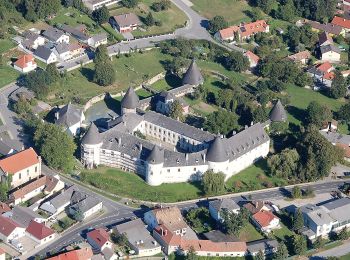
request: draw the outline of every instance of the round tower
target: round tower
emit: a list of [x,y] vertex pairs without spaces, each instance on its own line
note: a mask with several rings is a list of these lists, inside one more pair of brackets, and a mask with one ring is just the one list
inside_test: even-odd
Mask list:
[[162,184],[163,182],[162,177],[162,173],[164,162],[164,149],[162,149],[155,145],[147,158],[147,164],[146,177],[146,181],[149,185],[153,186],[157,186]]
[[129,88],[121,101],[121,111],[123,115],[129,113],[136,113],[136,110],[139,105],[139,98],[132,87],[129,87]]
[[185,73],[182,81],[183,85],[190,85],[197,86],[204,83],[204,79],[195,61],[195,59],[193,59],[189,67]]
[[270,120],[273,122],[286,122],[287,120],[287,114],[280,100],[278,100],[271,111],[270,116]]
[[208,160],[209,169],[211,169],[215,172],[220,172],[227,173],[228,171],[229,158],[228,155],[225,150],[223,142],[220,136],[217,136],[210,145],[207,151],[206,158],[207,162]]
[[95,124],[91,122],[91,126],[89,128],[87,132],[82,139],[81,146],[81,160],[87,168],[93,168],[94,166],[98,166],[100,163],[100,148],[102,147],[103,141],[101,135],[98,130]]

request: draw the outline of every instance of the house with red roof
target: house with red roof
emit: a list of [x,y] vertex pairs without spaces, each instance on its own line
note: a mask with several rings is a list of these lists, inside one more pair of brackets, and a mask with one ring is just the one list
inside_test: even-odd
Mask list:
[[253,69],[257,66],[260,59],[261,58],[252,52],[248,50],[249,51],[246,51],[243,55],[249,60],[250,68]]
[[18,59],[14,64],[14,68],[19,71],[23,73],[27,73],[36,69],[37,68],[37,64],[34,59],[34,56],[31,54],[26,54],[22,56],[18,58]]
[[334,71],[335,69],[332,65],[332,64],[328,62],[323,62],[325,63],[322,63],[312,67],[307,71],[309,75],[313,78],[314,82],[316,83],[314,89],[317,90],[320,88],[320,85],[326,87],[331,87],[332,81],[334,79],[335,75]]
[[276,229],[280,228],[280,219],[271,212],[269,211],[260,211],[251,216],[253,222],[260,230],[264,232],[269,233],[274,229]]
[[98,228],[98,229],[93,230],[88,233],[87,234],[87,240],[90,245],[94,248],[99,250],[102,251],[106,248],[112,248],[112,242],[110,241],[110,237],[106,230],[102,228]]
[[46,259],[48,260],[91,260],[93,256],[93,253],[91,248],[89,247],[85,247],[87,248],[83,248],[74,250],[68,252],[60,253],[59,255],[52,257]]
[[300,64],[305,65],[307,64],[311,57],[311,53],[307,50],[306,50],[288,56],[287,58],[292,61]]
[[6,258],[6,253],[1,247],[0,249],[0,260],[5,260]]
[[11,219],[3,216],[0,216],[0,240],[5,241],[3,242],[8,242],[14,239],[17,239],[23,237],[25,234],[25,228],[21,226],[18,223]]
[[234,26],[236,25],[220,30],[219,31],[215,33],[214,37],[220,41],[224,41],[233,42],[235,40],[235,36],[238,32],[239,30],[239,26]]
[[11,176],[11,188],[15,188],[40,176],[41,174],[41,157],[37,155],[33,148],[30,148],[11,155],[1,160],[0,161],[0,178],[1,182],[7,181],[9,176]]
[[332,21],[331,23],[334,25],[336,25],[342,27],[342,28],[345,32],[349,32],[350,30],[350,20],[346,19],[341,17],[335,16]]
[[26,230],[26,235],[31,238],[35,241],[40,245],[42,245],[53,240],[56,236],[56,233],[52,229],[48,227],[43,223],[39,223],[34,220],[32,220]]

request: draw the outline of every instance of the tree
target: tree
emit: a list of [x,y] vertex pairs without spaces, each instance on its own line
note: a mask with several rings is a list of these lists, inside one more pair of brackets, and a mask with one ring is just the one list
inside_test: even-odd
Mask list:
[[220,212],[223,221],[222,226],[223,231],[227,234],[238,236],[241,230],[249,221],[249,212],[246,208],[242,207],[238,214],[232,212],[225,209]]
[[134,8],[138,5],[139,1],[140,0],[121,0],[122,5],[123,5],[128,8]]
[[114,233],[113,234],[112,232],[111,237],[112,242],[121,246],[125,246],[128,245],[128,239],[125,233],[120,234]]
[[303,228],[304,226],[304,221],[302,213],[300,209],[297,209],[297,210],[294,215],[292,219],[292,229],[297,232]]
[[195,250],[193,246],[190,246],[190,247],[186,255],[186,258],[184,259],[189,260],[197,260],[198,258],[198,257]]
[[76,209],[72,215],[72,218],[75,220],[81,222],[79,221],[83,221],[84,217],[84,215],[80,209]]
[[256,260],[264,260],[265,259],[265,255],[264,255],[263,251],[259,250],[259,251],[254,258]]
[[104,5],[103,7],[96,10],[92,13],[92,15],[94,19],[98,24],[102,24],[108,22],[110,15],[108,8]]
[[106,46],[102,45],[101,45],[97,48],[94,61],[95,65],[94,81],[98,84],[102,86],[105,86],[110,85],[115,82],[116,77],[116,73],[112,64],[109,57]]
[[75,159],[74,159],[73,155],[76,148],[73,138],[68,135],[62,128],[56,125],[48,123],[43,123],[38,125],[35,131],[34,135],[34,139],[35,145],[43,158],[49,166],[55,169],[66,171],[73,169]]
[[0,184],[0,201],[4,201],[3,202],[8,200],[8,195],[7,195],[10,190],[10,185],[11,181],[7,180],[7,182],[5,181],[1,181]]
[[254,21],[260,20],[264,18],[260,8],[253,7],[249,13],[249,15],[252,19]]
[[41,70],[36,70],[38,71],[33,71],[27,74],[24,78],[24,85],[29,89],[33,91],[39,99],[45,98],[48,94],[49,92],[49,88],[47,80],[47,75],[45,71]]
[[315,101],[311,101],[306,110],[306,123],[307,125],[312,124],[319,128],[323,125],[323,123],[331,120],[332,118],[332,113],[328,106],[324,105],[322,105]]
[[151,6],[152,9],[156,12],[167,10],[171,7],[171,3],[170,0],[162,0],[158,2],[154,2]]
[[51,84],[59,80],[60,76],[60,74],[57,68],[56,64],[52,63],[50,64],[48,64],[46,68],[46,76],[48,84]]
[[224,64],[227,69],[232,71],[241,72],[249,69],[249,61],[242,53],[235,51],[231,51],[228,57],[226,57]]
[[181,73],[183,68],[185,67],[186,63],[186,61],[181,57],[173,57],[173,59],[172,60],[168,60],[164,66],[167,71],[168,72],[169,72],[176,75],[176,76],[180,76]]
[[291,198],[297,199],[302,197],[302,192],[299,186],[294,186],[292,190],[291,196],[293,197]]
[[313,246],[315,249],[323,248],[324,244],[325,246],[326,240],[321,237],[316,237],[318,238],[314,241]]
[[13,105],[13,110],[18,114],[22,116],[30,112],[31,112],[31,106],[28,101],[24,98],[20,97],[17,102]]
[[103,63],[110,60],[108,53],[107,47],[105,45],[101,45],[99,46],[98,46],[95,53],[94,61],[95,65],[97,63]]
[[267,162],[272,175],[283,178],[284,179],[293,179],[297,177],[295,173],[298,167],[299,158],[300,158],[298,153],[296,149],[284,149],[286,150],[282,150],[280,154],[276,154],[270,157]]
[[350,237],[348,231],[346,227],[345,227],[338,233],[337,238],[339,240],[346,240]]
[[170,107],[169,116],[172,118],[177,120],[182,121],[184,120],[183,109],[181,102],[179,100],[175,100],[171,105]]
[[265,108],[260,106],[255,109],[254,110],[252,114],[253,123],[254,122],[265,122],[268,118],[268,114]]
[[273,255],[273,260],[283,260],[287,258],[288,256],[288,250],[286,246],[282,241],[278,246],[277,250]]
[[292,246],[294,254],[299,255],[301,255],[306,252],[307,248],[307,242],[305,237],[301,235],[293,235],[292,238]]
[[330,90],[330,96],[333,98],[337,99],[345,96],[347,91],[346,81],[339,70],[336,70],[335,75],[335,77],[332,82]]
[[144,18],[144,24],[148,26],[152,26],[155,25],[155,20],[151,12],[147,13],[149,14]]
[[218,92],[218,94],[215,99],[215,103],[219,106],[224,108],[228,110],[231,110],[231,104],[233,100],[233,91],[229,89],[220,89]]
[[225,135],[229,133],[233,130],[237,130],[239,129],[238,120],[238,115],[233,112],[231,112],[221,109],[218,110],[208,115],[204,124],[204,128],[212,133],[216,134],[218,133],[225,134]]
[[270,14],[270,13],[275,5],[277,4],[276,0],[256,0],[256,5],[263,10],[266,14]]
[[348,123],[350,123],[350,103],[346,103],[345,105],[342,105],[337,113],[338,118],[347,122]]
[[187,222],[195,229],[206,229],[205,222],[207,222],[211,217],[208,208],[204,207],[200,207],[198,208],[194,208],[189,210],[185,217],[186,217]]
[[277,15],[280,19],[291,22],[295,19],[295,7],[293,1],[294,0],[286,0],[285,3],[280,5],[278,11]]
[[202,183],[205,194],[210,195],[214,195],[222,193],[224,190],[225,175],[223,173],[219,172],[220,173],[215,173],[211,170],[209,170],[205,172],[202,177]]
[[224,17],[217,15],[219,16],[214,16],[213,18],[209,20],[208,26],[208,30],[212,33],[215,33],[224,28],[228,27],[228,24]]

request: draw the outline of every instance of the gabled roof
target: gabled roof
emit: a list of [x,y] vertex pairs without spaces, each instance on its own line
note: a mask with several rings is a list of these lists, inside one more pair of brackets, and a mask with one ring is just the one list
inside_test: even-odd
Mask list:
[[292,55],[289,55],[288,58],[293,61],[300,61],[304,59],[309,59],[311,57],[311,53],[307,50],[301,52],[299,52]]
[[107,233],[105,229],[99,228],[89,232],[87,235],[87,237],[91,239],[101,248],[108,242],[109,242],[109,234]]
[[341,17],[335,16],[332,21],[331,23],[335,25],[337,25],[347,29],[350,29],[350,20],[346,19]]
[[105,33],[100,33],[98,34],[94,35],[90,38],[95,42],[97,42],[107,39],[107,34]]
[[259,211],[252,216],[255,221],[262,227],[266,227],[270,225],[271,221],[278,218],[274,215],[274,214],[268,211]]
[[102,139],[96,126],[93,122],[92,122],[87,132],[82,139],[82,144],[94,145],[102,143]]
[[255,34],[259,32],[265,32],[265,31],[268,26],[267,22],[264,20],[259,20],[254,22],[245,24],[244,25],[240,27],[241,35],[243,37],[249,36],[253,34]]
[[155,145],[152,150],[147,159],[148,162],[152,164],[157,164],[164,163],[164,149],[159,148],[157,145]]
[[228,38],[234,37],[234,35],[237,31],[238,33],[239,27],[237,26],[230,26],[230,27],[223,29],[218,32],[220,36],[223,40],[230,39]]
[[329,45],[322,46],[320,47],[322,55],[323,54],[329,52],[335,52],[339,54],[341,53],[341,50],[336,46],[332,44],[327,44]]
[[24,150],[5,158],[1,160],[0,161],[0,169],[6,173],[11,174],[13,174],[32,166],[41,162],[40,158],[33,149],[34,148],[30,148],[25,150]]
[[270,120],[274,122],[285,122],[287,119],[287,114],[280,100],[279,99],[271,111],[270,116]]
[[69,46],[69,44],[68,44],[64,42],[59,44],[55,47],[58,54],[62,54],[70,51]]
[[317,70],[322,71],[320,72],[325,73],[329,72],[334,69],[331,63],[327,61],[328,62],[325,62],[317,66]]
[[163,208],[155,209],[154,208],[153,213],[158,223],[158,225],[165,225],[167,229],[171,232],[175,232],[174,231],[183,229],[188,227],[183,218],[179,209],[180,208],[174,207],[169,207],[167,208]]
[[37,221],[32,220],[26,230],[26,232],[27,232],[39,240],[45,239],[45,238],[50,236],[54,234],[55,232],[50,228],[45,226],[45,224],[36,222]]
[[40,46],[35,50],[34,55],[43,59],[46,60],[50,57],[53,52],[50,48],[44,46]]
[[204,81],[204,79],[195,61],[195,59],[193,59],[188,69],[185,74],[184,73],[182,84],[183,82],[183,85],[189,84],[187,85],[192,85],[196,86],[203,83]]
[[257,63],[258,63],[260,59],[261,58],[252,52],[248,50],[249,51],[246,51],[245,55],[249,60],[254,62]]
[[322,24],[318,22],[314,21],[309,21],[308,23],[315,29],[324,31],[335,35],[339,35],[341,33],[342,29],[343,28],[339,26],[331,23]]
[[93,254],[91,247],[85,247],[87,248],[78,249],[67,252],[62,253],[56,256],[48,258],[47,260],[88,260],[92,258]]
[[22,56],[13,64],[23,69],[27,67],[28,63],[33,62],[34,62],[34,58],[32,54],[26,54]]
[[124,108],[131,109],[135,109],[138,107],[139,103],[139,98],[136,94],[133,88],[131,87],[129,87],[126,93],[122,99],[121,102],[121,107]]
[[142,24],[139,18],[136,14],[132,13],[128,13],[126,14],[122,14],[117,16],[113,16],[114,20],[117,22],[120,27],[123,27],[133,25],[135,24],[140,25]]
[[331,38],[327,32],[321,32],[323,33],[319,34],[319,45],[321,46],[325,44],[325,43],[332,44],[333,42],[332,36]]
[[63,34],[64,36],[64,32],[63,31],[53,27],[49,27],[48,29],[43,32],[43,36],[50,40],[50,41],[54,41],[55,43]]
[[213,201],[208,202],[210,203],[208,204],[218,212],[223,209],[230,211],[236,210],[240,208],[238,204],[233,200],[231,199],[226,198],[222,199],[218,199]]
[[215,162],[224,162],[228,160],[229,158],[225,150],[224,143],[222,140],[223,139],[219,136],[218,135],[210,145],[207,152],[206,157],[208,161]]
[[83,110],[77,106],[70,103],[59,109],[58,114],[58,119],[55,120],[55,123],[63,126],[68,128],[80,122],[82,117],[82,112]]
[[0,233],[7,237],[8,236],[18,227],[22,227],[20,225],[11,219],[7,217],[1,216],[0,214]]
[[10,212],[5,213],[5,215],[12,219],[12,220],[16,222],[24,227],[28,227],[28,226],[32,220],[39,219],[43,219],[43,217],[37,213],[33,211],[29,208],[18,206],[14,206]]

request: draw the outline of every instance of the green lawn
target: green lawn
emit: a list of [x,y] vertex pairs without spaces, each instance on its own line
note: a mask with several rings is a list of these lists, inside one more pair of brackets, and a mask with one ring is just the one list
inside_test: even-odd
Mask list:
[[350,258],[350,253],[345,255],[341,257],[340,256],[340,260],[349,260]]
[[160,34],[165,33],[169,33],[175,31],[175,29],[185,26],[187,18],[185,14],[173,4],[171,4],[171,8],[167,10],[158,12],[154,12],[150,7],[153,3],[159,0],[144,0],[135,8],[129,9],[124,7],[116,8],[110,11],[110,15],[113,16],[128,13],[134,13],[141,17],[141,21],[145,17],[146,17],[149,12],[151,12],[155,20],[161,21],[162,25],[160,26],[154,26],[146,28],[145,27],[146,31],[137,30],[132,33],[136,37],[147,35]]
[[4,39],[0,40],[0,54],[1,54],[8,51],[10,49],[16,46],[14,42],[12,40],[8,39]]
[[84,182],[108,192],[127,197],[142,200],[151,201],[174,202],[197,198],[202,195],[200,188],[192,183],[165,184],[154,187],[147,185],[143,179],[134,173],[129,173],[114,169],[101,167],[90,171],[84,171],[82,174],[82,179]]
[[6,65],[0,67],[0,88],[1,88],[12,82],[16,81],[16,80],[20,74],[18,71],[11,67]]
[[264,238],[256,229],[251,223],[249,223],[242,229],[241,230],[239,236],[239,240],[242,241],[247,241],[245,242],[252,241],[262,239]]
[[139,89],[141,90],[137,90],[136,93],[140,98],[141,99],[148,98],[146,97],[152,96],[152,93],[144,89]]
[[288,237],[292,236],[294,233],[283,224],[281,222],[281,227],[282,228],[273,230],[272,235],[279,241],[286,241]]
[[181,79],[175,75],[171,74],[167,75],[166,75],[164,79],[159,80],[153,84],[152,85],[151,87],[155,90],[159,91],[168,90],[178,87],[182,85],[182,79]]
[[229,0],[191,0],[193,4],[192,8],[199,13],[209,19],[210,19],[217,15],[221,15],[227,20],[230,25],[237,24],[241,22],[247,22],[251,20],[247,15],[247,11],[251,10],[250,6],[248,5],[247,1]]

